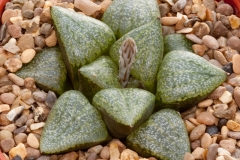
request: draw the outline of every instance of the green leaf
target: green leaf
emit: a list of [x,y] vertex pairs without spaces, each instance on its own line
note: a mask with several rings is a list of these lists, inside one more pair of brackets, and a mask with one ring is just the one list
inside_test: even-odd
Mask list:
[[169,34],[165,36],[164,37],[164,56],[169,52],[175,50],[183,50],[191,52],[193,52],[192,46],[193,44],[193,42],[186,38],[185,35],[181,34],[173,33],[175,34]]
[[37,86],[42,89],[46,91],[50,90],[60,95],[65,91],[67,85],[66,76],[67,78],[67,73],[65,65],[62,59],[62,56],[60,51],[58,47],[53,47],[51,48],[46,48],[42,50],[43,51],[37,53],[33,60],[31,62],[24,66],[15,74],[19,76],[19,77],[26,78],[30,77],[35,79]]
[[51,14],[57,34],[59,45],[60,43],[60,48],[63,54],[64,59],[70,78],[75,89],[79,90],[78,73],[78,69],[83,66],[92,62],[96,59],[101,55],[107,53],[110,47],[115,41],[115,37],[113,31],[105,24],[100,21],[90,17],[76,13],[76,12],[56,6],[52,6],[51,9]]
[[135,131],[127,137],[127,141],[126,142],[127,146],[134,150],[142,156],[147,157],[154,157],[158,159],[165,160],[180,160],[184,159],[184,155],[186,152],[190,152],[190,145],[188,135],[183,121],[179,113],[173,110],[169,109],[164,109],[155,113],[143,124]]
[[100,112],[111,135],[117,138],[124,138],[132,132],[144,122],[145,122],[152,113],[154,107],[155,101],[155,96],[151,93],[147,91],[141,89],[133,88],[126,88],[122,89],[112,88],[110,89],[106,89],[102,90],[95,95],[93,99],[93,104]]
[[49,154],[54,154],[66,152],[76,150],[80,150],[89,148],[102,143],[110,138],[108,134],[104,123],[99,112],[94,108],[82,94],[81,92],[72,90],[68,91],[61,95],[54,105],[50,112],[42,133],[40,141],[40,149],[42,153]]
[[114,44],[110,49],[109,53],[112,59],[119,65],[119,51],[120,47],[125,39],[129,37],[133,38],[136,43],[138,51],[136,55],[135,60],[131,69],[131,75],[142,82],[144,84],[148,91],[155,93],[156,87],[156,78],[159,67],[162,60],[163,52],[163,40],[160,21],[156,20],[155,20],[150,23],[149,23],[131,31],[122,37],[116,42]]
[[161,65],[157,78],[158,80],[156,98],[159,108],[171,108],[182,111],[192,107],[199,102],[204,99],[213,91],[226,80],[226,73],[222,70],[211,64],[201,57],[190,52],[181,50],[175,50],[168,53],[164,58]]
[[80,68],[79,71],[79,87],[81,92],[88,98],[90,102],[95,94],[99,91],[103,89],[110,88],[121,88],[121,86],[118,79],[118,68],[117,66],[110,57],[106,56],[101,56],[93,62]]
[[107,9],[103,16],[102,21],[108,25],[113,31],[117,38],[117,39],[121,37],[130,31],[141,26],[151,22],[153,20],[157,19],[160,15],[158,5],[156,0],[114,0],[111,4]]

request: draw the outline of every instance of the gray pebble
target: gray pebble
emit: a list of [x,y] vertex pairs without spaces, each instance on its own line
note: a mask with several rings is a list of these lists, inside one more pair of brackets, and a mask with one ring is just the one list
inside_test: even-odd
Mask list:
[[240,132],[236,132],[230,131],[226,134],[230,137],[236,139],[240,139]]
[[54,92],[50,91],[48,91],[45,103],[49,108],[53,108],[52,107],[56,101],[57,99],[57,98]]
[[24,18],[31,19],[34,17],[34,12],[31,10],[26,10],[22,12],[22,15]]
[[212,37],[218,38],[222,36],[225,37],[229,31],[228,30],[226,26],[224,26],[224,25],[221,21],[217,21],[214,25],[212,35],[214,36]]
[[217,156],[217,150],[219,146],[218,144],[214,143],[212,144],[208,147],[207,158],[209,160],[215,160]]
[[216,8],[216,12],[226,16],[231,16],[233,13],[233,9],[229,4],[225,3],[222,4],[221,4]]
[[19,134],[20,133],[24,133],[26,131],[27,127],[27,125],[25,125],[21,127],[14,130],[13,133],[15,135]]
[[227,40],[227,45],[233,49],[238,51],[239,53],[240,51],[240,39],[238,38],[239,37],[233,36]]

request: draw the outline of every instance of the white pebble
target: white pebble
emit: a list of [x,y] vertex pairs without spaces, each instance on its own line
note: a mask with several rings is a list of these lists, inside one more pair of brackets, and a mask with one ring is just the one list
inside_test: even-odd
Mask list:
[[8,112],[7,116],[6,116],[8,120],[13,121],[16,117],[17,116],[22,113],[22,112],[24,108],[24,106],[20,106],[18,107],[17,107],[13,109],[9,112]]
[[186,34],[186,38],[194,42],[195,43],[199,44],[203,44],[202,40],[194,34]]
[[218,41],[213,37],[209,35],[205,35],[202,39],[203,43],[208,47],[212,49],[218,49],[219,47]]

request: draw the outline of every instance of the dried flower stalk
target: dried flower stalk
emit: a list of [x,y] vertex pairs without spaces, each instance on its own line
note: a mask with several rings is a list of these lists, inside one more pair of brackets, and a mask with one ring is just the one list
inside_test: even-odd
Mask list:
[[137,51],[137,47],[135,42],[132,38],[128,37],[130,38],[126,38],[126,39],[121,46],[119,50],[120,55],[119,66],[119,80],[123,88],[127,86],[129,80],[130,72],[133,62],[134,62]]

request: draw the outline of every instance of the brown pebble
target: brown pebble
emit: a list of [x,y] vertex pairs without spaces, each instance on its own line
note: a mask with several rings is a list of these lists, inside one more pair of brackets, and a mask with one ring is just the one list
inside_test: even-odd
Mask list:
[[217,21],[214,25],[213,30],[213,34],[212,32],[213,37],[218,38],[222,36],[225,37],[229,31],[228,30],[221,21]]
[[0,100],[4,103],[8,104],[12,104],[14,101],[16,97],[14,94],[10,93],[4,93],[0,95]]
[[14,83],[19,86],[24,86],[24,79],[23,79],[15,74],[11,73],[9,73],[8,76],[9,79]]
[[228,120],[227,124],[226,124],[228,128],[229,129],[233,131],[240,131],[240,124],[232,120]]
[[184,160],[195,160],[194,156],[190,153],[188,152],[186,152],[184,156]]
[[222,64],[222,65],[226,65],[228,62],[222,52],[218,51],[214,51],[214,58]]
[[206,36],[203,36],[202,40],[204,44],[208,47],[212,49],[218,49],[219,47],[219,45],[216,39],[213,37],[209,35],[204,35]]
[[0,142],[0,143],[2,151],[6,153],[8,152],[14,147],[15,143],[13,139],[11,138],[7,138],[3,140]]
[[13,24],[14,25],[9,25],[7,29],[8,33],[12,36],[10,37],[16,38],[20,38],[22,36],[21,27],[19,25]]
[[57,43],[57,38],[55,30],[53,30],[50,35],[50,36],[45,39],[45,42],[46,46],[51,47],[55,46]]
[[239,53],[240,49],[240,39],[238,37],[234,36],[230,37],[227,41],[227,45],[233,49],[238,51]]
[[73,160],[77,160],[78,156],[79,155],[75,152],[70,152],[65,154],[58,160],[71,160],[69,159]]
[[208,147],[207,159],[210,160],[215,160],[217,156],[217,150],[219,146],[218,144],[214,143],[212,144]]
[[26,159],[38,159],[36,158],[40,157],[41,153],[40,154],[40,150],[34,148],[28,147],[26,149],[27,152]]
[[5,61],[4,66],[6,69],[7,70],[11,72],[15,72],[19,70],[21,67],[22,69],[22,63],[20,59],[16,58],[10,58]]
[[191,131],[191,132],[189,137],[191,141],[193,141],[199,139],[204,133],[206,129],[206,125],[202,124],[201,124],[197,126]]
[[207,125],[213,125],[215,122],[215,118],[211,112],[206,112],[208,111],[199,113],[199,115],[197,117],[197,121],[200,123]]
[[5,22],[7,22],[8,25],[13,24],[10,22],[10,18],[13,17],[19,16],[18,15],[18,14],[15,10],[11,9],[8,9],[4,11],[2,15],[2,19],[1,20],[2,24]]
[[1,141],[8,138],[13,138],[13,136],[11,132],[7,130],[1,130],[0,133],[0,141]]
[[28,119],[28,116],[24,114],[22,115],[21,116],[21,117],[16,120],[15,123],[16,126],[20,127],[24,125]]
[[44,9],[40,16],[40,21],[43,23],[47,23],[51,24],[52,22],[51,16],[50,13],[50,9],[48,8],[46,9]]
[[22,37],[21,36],[17,42],[17,45],[20,49],[22,52],[27,49],[33,49],[34,47],[34,39],[32,35],[30,34],[24,34]]
[[9,121],[7,117],[7,113],[1,113],[0,116],[0,125],[5,126],[10,124],[12,122],[10,121]]
[[33,49],[27,49],[23,51],[21,57],[21,61],[24,63],[28,63],[35,57],[36,53],[37,52]]
[[39,140],[33,135],[35,134],[30,133],[27,138],[27,144],[31,147],[37,149],[39,148]]
[[206,23],[200,22],[196,22],[193,27],[193,32],[192,30],[193,34],[194,34],[198,36],[199,38],[203,38],[203,36],[208,35],[210,33],[210,29]]
[[233,66],[233,70],[235,74],[240,74],[240,55],[239,54],[235,54],[234,56],[233,54],[232,60]]
[[234,141],[228,140],[221,140],[219,144],[221,147],[225,149],[231,153],[233,153],[234,152],[236,148],[235,143],[232,142]]
[[96,160],[97,158],[97,154],[94,152],[93,152],[89,153],[89,155],[87,156],[87,160]]
[[214,90],[208,98],[212,99],[215,100],[213,99],[218,99],[226,90],[226,88],[222,86],[219,86],[218,88]]
[[229,16],[233,14],[233,9],[229,4],[225,3],[222,4],[221,4],[216,8],[216,12],[226,16]]
[[27,135],[24,133],[18,133],[18,134],[14,136],[14,141],[15,139],[16,144],[22,143],[26,143],[27,141]]
[[202,136],[200,142],[201,140],[201,147],[203,148],[207,148],[212,144],[212,140],[210,135],[208,133],[204,133]]
[[109,147],[105,146],[104,146],[100,153],[100,157],[103,159],[109,159],[110,155],[109,151]]
[[45,40],[42,36],[38,36],[33,39],[36,41],[34,41],[37,46],[43,48],[44,48],[45,44]]
[[204,148],[198,147],[192,152],[192,156],[193,155],[195,159],[203,159],[204,158],[205,150]]
[[237,105],[240,106],[240,87],[235,87],[234,90],[233,96]]

